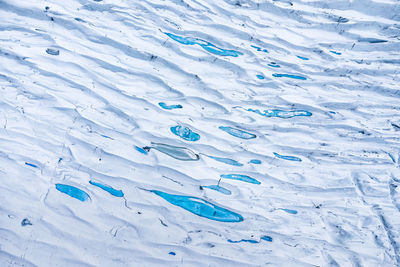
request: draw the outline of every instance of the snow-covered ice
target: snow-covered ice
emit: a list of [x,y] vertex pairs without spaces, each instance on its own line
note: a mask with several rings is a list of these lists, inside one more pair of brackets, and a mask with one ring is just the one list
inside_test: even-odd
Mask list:
[[0,266],[400,266],[400,0],[88,0],[46,1],[0,0]]

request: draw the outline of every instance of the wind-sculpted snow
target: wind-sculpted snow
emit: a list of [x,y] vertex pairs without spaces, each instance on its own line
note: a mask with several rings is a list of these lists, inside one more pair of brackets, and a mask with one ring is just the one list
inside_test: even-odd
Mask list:
[[0,0],[0,266],[400,266],[400,2],[396,0],[312,0],[222,0],[144,1],[108,0],[32,1]]

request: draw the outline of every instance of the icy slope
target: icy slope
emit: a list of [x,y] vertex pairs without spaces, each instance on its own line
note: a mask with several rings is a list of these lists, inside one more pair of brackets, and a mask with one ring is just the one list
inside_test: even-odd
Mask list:
[[400,103],[400,2],[396,0],[312,1],[261,0],[255,1],[174,0],[169,1],[87,0],[47,1],[0,0],[0,266],[362,266],[400,266]]

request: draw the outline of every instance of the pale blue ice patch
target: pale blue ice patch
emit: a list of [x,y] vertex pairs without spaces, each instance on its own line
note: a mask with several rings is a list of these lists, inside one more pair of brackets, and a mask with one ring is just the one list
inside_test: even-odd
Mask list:
[[243,130],[238,129],[227,126],[221,126],[218,128],[224,131],[233,136],[243,139],[249,139],[256,138],[256,135]]
[[218,185],[211,185],[207,186],[201,186],[204,188],[208,188],[219,192],[226,195],[231,195],[231,191],[225,188]]
[[143,148],[144,150],[149,151],[150,149],[154,149],[171,157],[179,160],[186,161],[196,161],[200,159],[200,156],[191,150],[187,148],[174,146],[160,143],[151,143],[153,144],[149,147],[145,147]]
[[242,181],[245,182],[255,184],[261,184],[258,180],[249,176],[240,174],[223,174],[219,176],[222,178],[236,180]]
[[207,218],[213,220],[224,222],[240,222],[244,220],[243,217],[239,214],[221,207],[202,199],[196,197],[179,195],[175,195],[156,190],[149,190],[156,194],[172,204],[180,207],[186,210],[199,216]]
[[272,153],[278,158],[291,161],[296,161],[300,162],[302,161],[301,158],[295,157],[296,156],[291,156],[281,155],[275,152]]
[[229,158],[225,158],[213,156],[208,156],[208,157],[220,162],[230,165],[237,166],[243,166],[243,164],[235,160]]
[[286,118],[290,118],[298,116],[312,116],[312,113],[308,111],[304,110],[290,110],[288,111],[276,109],[269,110],[265,110],[262,112],[259,110],[251,109],[247,109],[247,111],[253,112],[266,117],[275,117]]

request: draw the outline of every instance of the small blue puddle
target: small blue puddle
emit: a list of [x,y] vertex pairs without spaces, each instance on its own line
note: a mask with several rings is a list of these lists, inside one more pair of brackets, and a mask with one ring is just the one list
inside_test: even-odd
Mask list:
[[294,214],[294,215],[298,213],[296,210],[286,209],[282,209],[284,208],[280,209],[290,214]]
[[174,252],[170,252],[167,254],[175,256],[177,254]]
[[277,64],[273,62],[272,61],[269,65],[268,63],[268,66],[276,68],[280,68],[280,65]]
[[253,159],[248,162],[250,163],[255,164],[259,164],[263,163],[259,160],[257,159]]
[[336,51],[330,50],[330,52],[337,55],[341,55],[341,53]]
[[201,186],[204,188],[208,188],[219,192],[226,195],[231,195],[231,191],[225,188],[218,185],[212,185],[208,186]]
[[59,55],[60,51],[59,53],[59,50],[51,48],[47,48],[46,51],[47,54],[56,56]]
[[267,49],[263,49],[257,46],[251,45],[251,47],[256,49],[258,51],[268,53],[268,50]]
[[260,239],[260,241],[249,239],[243,239],[235,241],[230,239],[227,240],[227,242],[232,243],[239,243],[243,242],[255,244],[258,243],[260,243],[262,239],[263,240],[268,242],[272,242],[272,237],[268,236],[262,236]]
[[23,227],[28,225],[32,225],[32,224],[29,219],[26,218],[21,221],[21,226]]
[[300,56],[296,56],[300,59],[305,60],[309,60],[309,58],[304,57]]
[[256,184],[262,184],[259,181],[251,177],[246,175],[236,174],[223,174],[219,176],[222,178],[236,180],[237,180],[249,183]]
[[286,118],[290,118],[298,116],[311,116],[312,114],[311,112],[303,110],[295,110],[287,111],[275,109],[273,110],[264,110],[264,112],[262,112],[259,110],[251,109],[247,109],[247,111],[253,112],[266,117],[275,117]]
[[221,126],[218,128],[224,131],[233,136],[243,139],[249,139],[256,138],[256,135],[245,131],[241,130],[226,126]]
[[284,77],[289,78],[302,80],[306,80],[307,78],[302,76],[287,74],[272,74],[273,77]]
[[281,155],[275,152],[272,153],[278,158],[291,161],[296,161],[300,162],[303,161],[299,158],[294,156],[289,156]]
[[262,236],[261,239],[262,240],[269,242],[272,242],[273,240],[273,238],[269,236]]
[[109,139],[114,140],[114,139],[106,135],[100,135],[103,137]]
[[228,50],[217,47],[211,43],[205,41],[198,38],[184,37],[172,34],[173,33],[164,33],[172,39],[182,44],[187,45],[194,45],[196,44],[200,46],[205,50],[211,53],[222,56],[228,56],[237,57],[240,55],[244,55],[240,52],[232,50]]
[[375,44],[378,43],[383,43],[388,41],[386,40],[374,38],[361,38],[357,40],[360,42],[366,42]]
[[261,80],[265,79],[264,78],[264,76],[262,75],[256,75],[257,78]]
[[227,158],[224,158],[212,156],[208,156],[208,157],[220,162],[230,165],[237,166],[242,166],[244,165],[235,160]]
[[25,165],[36,168],[38,168],[38,166],[34,164],[26,162],[25,161]]
[[117,190],[111,187],[94,181],[90,180],[89,182],[90,184],[98,187],[106,191],[112,195],[118,197],[123,197],[124,195],[122,191],[123,190]]
[[259,243],[259,241],[248,239],[243,239],[236,241],[234,241],[230,239],[226,240],[230,243],[239,243],[243,242],[252,243]]
[[179,125],[170,128],[171,132],[185,140],[190,141],[197,141],[200,139],[200,135],[192,131],[190,128]]
[[137,151],[145,155],[149,154],[148,153],[147,151],[140,147],[136,146],[134,146]]
[[182,107],[182,105],[178,104],[168,105],[165,103],[164,102],[160,102],[159,105],[161,107],[164,109],[168,110],[177,109],[181,109]]
[[62,184],[56,184],[56,189],[61,192],[66,194],[83,202],[91,198],[89,196],[86,192],[73,186]]
[[172,204],[180,207],[186,210],[199,216],[207,218],[213,220],[224,222],[239,222],[243,221],[243,217],[241,215],[218,206],[211,203],[205,200],[195,197],[169,194],[161,191],[154,190],[149,191],[156,194]]

